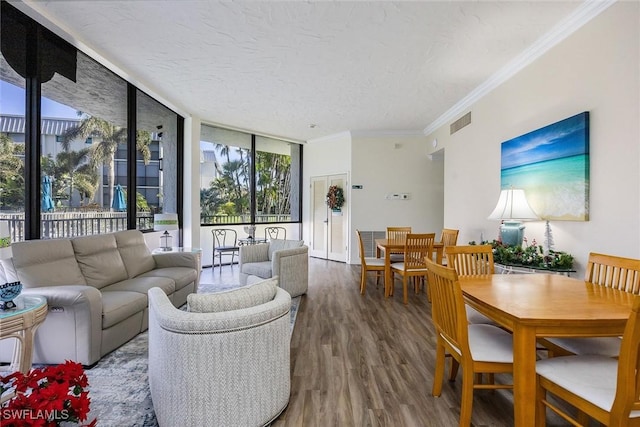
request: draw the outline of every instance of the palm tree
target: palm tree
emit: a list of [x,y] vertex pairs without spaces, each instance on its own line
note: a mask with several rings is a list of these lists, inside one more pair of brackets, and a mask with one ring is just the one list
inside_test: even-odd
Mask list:
[[15,143],[5,134],[0,134],[0,206],[4,207],[9,206],[17,209],[20,207],[24,208],[24,191],[25,187],[24,180],[24,163],[21,157],[24,157],[24,144]]
[[[111,206],[113,201],[115,181],[115,173],[114,169],[115,159],[115,154],[119,144],[126,144],[127,140],[127,129],[119,127],[100,118],[86,115],[83,115],[83,118],[78,126],[69,129],[62,136],[62,145],[64,150],[68,152],[71,141],[78,138],[87,138],[91,136],[99,137],[101,141],[91,146],[91,163],[93,167],[97,167],[103,164],[107,166],[107,170],[109,193],[109,197],[108,206]],[[151,142],[150,133],[146,131],[138,130],[136,136],[136,149],[141,152],[145,165],[148,164],[151,156],[149,146]]]

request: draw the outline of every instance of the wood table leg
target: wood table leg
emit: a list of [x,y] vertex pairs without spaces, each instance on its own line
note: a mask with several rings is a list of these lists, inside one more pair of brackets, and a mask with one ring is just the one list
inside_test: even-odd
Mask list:
[[535,420],[536,373],[536,337],[534,328],[520,325],[516,325],[513,332],[513,342],[514,364],[513,381],[514,387],[513,391],[514,397],[514,423],[516,427],[535,426]]

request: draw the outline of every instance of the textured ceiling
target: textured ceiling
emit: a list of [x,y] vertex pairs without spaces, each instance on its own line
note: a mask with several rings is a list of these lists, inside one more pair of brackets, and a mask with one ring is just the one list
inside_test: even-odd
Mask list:
[[507,64],[580,6],[577,1],[393,2],[371,1],[339,2],[257,2],[219,2],[198,0],[92,1],[25,1],[31,8],[69,34],[74,41],[88,46],[105,59],[125,71],[129,78],[169,102],[182,113],[200,117],[202,121],[303,141],[347,131],[394,132],[419,132]]

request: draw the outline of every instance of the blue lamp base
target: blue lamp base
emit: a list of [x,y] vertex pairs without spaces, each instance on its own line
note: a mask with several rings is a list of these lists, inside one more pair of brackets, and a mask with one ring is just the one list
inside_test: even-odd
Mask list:
[[525,226],[522,222],[518,221],[505,220],[502,224],[500,229],[501,231],[501,239],[503,244],[510,246],[522,246],[523,239]]

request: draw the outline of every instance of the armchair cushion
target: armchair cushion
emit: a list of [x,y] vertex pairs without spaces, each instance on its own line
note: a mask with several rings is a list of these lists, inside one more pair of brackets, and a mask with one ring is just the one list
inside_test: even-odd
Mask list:
[[242,272],[249,275],[257,276],[263,278],[268,278],[272,276],[272,261],[261,261],[259,262],[254,262],[243,264]]
[[271,260],[273,259],[273,253],[280,250],[297,248],[303,246],[304,241],[300,240],[291,240],[275,239],[271,239],[269,243],[268,252],[268,259]]
[[205,294],[190,294],[187,298],[187,311],[191,312],[204,313],[222,312],[227,311],[243,309],[263,304],[274,299],[277,288],[278,278],[276,277],[255,284],[224,292]]

